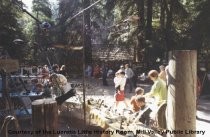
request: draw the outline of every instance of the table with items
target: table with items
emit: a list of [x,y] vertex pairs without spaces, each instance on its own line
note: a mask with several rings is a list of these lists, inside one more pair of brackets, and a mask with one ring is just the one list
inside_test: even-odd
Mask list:
[[104,130],[105,128],[106,133],[109,133],[109,136],[112,137],[116,136],[117,137],[124,136],[136,137],[140,136],[147,137],[160,137],[162,136],[155,131],[156,130],[151,129],[151,127],[145,125],[139,122],[133,123],[135,122],[133,122],[136,117],[136,115],[135,114],[131,114],[131,111],[127,109],[124,109],[122,113],[120,113],[113,111],[112,106],[106,106],[103,102],[102,100],[97,100],[97,101],[93,99],[89,99],[87,102],[87,111],[89,115],[89,120],[95,124],[102,127]]

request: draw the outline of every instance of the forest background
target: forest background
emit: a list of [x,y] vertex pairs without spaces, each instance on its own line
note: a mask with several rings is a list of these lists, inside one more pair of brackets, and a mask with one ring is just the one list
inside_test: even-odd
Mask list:
[[[210,0],[128,0],[57,0],[57,4],[53,4],[50,0],[33,0],[31,11],[28,12],[25,4],[20,0],[0,0],[0,45],[2,54],[8,54],[11,58],[19,60],[20,64],[27,65],[40,65],[47,64],[49,60],[53,63],[64,64],[76,66],[74,70],[78,70],[78,66],[82,64],[82,52],[79,47],[84,47],[85,64],[89,64],[99,60],[120,60],[123,58],[109,58],[110,54],[115,55],[119,52],[126,51],[130,56],[126,56],[129,61],[142,63],[148,68],[157,62],[163,63],[167,64],[168,52],[172,50],[188,50],[193,49],[198,51],[198,61],[208,67],[209,62],[210,36],[210,17],[208,13],[210,12]],[[72,17],[95,2],[96,4],[84,11],[84,17],[82,14],[72,19]],[[102,51],[106,52],[101,59]],[[101,51],[99,56],[95,53]]]

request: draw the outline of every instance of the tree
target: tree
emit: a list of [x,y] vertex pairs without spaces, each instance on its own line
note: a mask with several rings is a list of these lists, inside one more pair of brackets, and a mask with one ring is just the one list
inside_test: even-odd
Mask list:
[[[25,44],[23,42],[19,43],[14,43],[13,41],[16,39],[20,39],[25,42],[25,38],[22,32],[21,23],[19,19],[21,17],[21,13],[14,3],[9,2],[11,1],[4,0],[0,0],[0,21],[1,19],[0,26],[0,45],[3,49],[3,50],[7,51],[8,54],[9,52],[10,57],[17,59],[21,62],[24,60],[26,54],[24,52],[25,48]],[[21,45],[21,49],[20,47]]]
[[136,0],[137,7],[138,11],[139,20],[138,25],[138,33],[137,38],[138,36],[137,52],[138,52],[137,55],[137,57],[138,55],[137,60],[138,58],[137,63],[140,59],[140,55],[139,57],[140,53],[140,52],[144,47],[145,49],[144,45],[145,35],[144,28],[145,30],[145,25],[144,10],[144,0]]
[[[46,59],[48,47],[50,47],[51,41],[52,41],[51,36],[52,36],[49,30],[51,28],[46,28],[44,25],[48,23],[49,23],[50,26],[54,24],[53,23],[51,20],[52,14],[50,4],[48,0],[33,0],[32,3],[32,12],[35,16],[36,20],[34,20],[33,29],[32,33],[30,34],[31,36],[33,45],[32,45],[34,48],[34,56],[35,62],[40,63],[46,63],[47,61]],[[41,58],[36,58],[39,56]],[[38,59],[40,60],[35,60]],[[46,54],[43,54],[44,53]]]
[[[84,15],[83,19],[84,17],[83,28],[84,26],[83,30],[84,28],[83,32],[84,30],[83,34],[84,33],[83,35],[84,39],[83,37],[84,43],[84,49],[85,63],[87,64],[91,64],[92,62],[92,47],[91,42],[90,23],[91,23],[90,18],[90,9],[86,9],[88,10],[85,10],[83,14],[84,14],[83,17]],[[88,7],[89,5],[90,7],[90,0],[83,0],[84,9]]]
[[152,38],[152,22],[153,8],[153,0],[147,0],[147,14],[146,29],[146,35],[145,33],[146,40],[151,40]]

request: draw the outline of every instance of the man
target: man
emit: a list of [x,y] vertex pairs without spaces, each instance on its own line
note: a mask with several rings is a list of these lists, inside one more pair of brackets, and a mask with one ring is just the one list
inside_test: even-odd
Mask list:
[[133,79],[134,73],[133,71],[130,67],[129,69],[129,64],[125,64],[125,73],[126,81],[126,85],[130,84],[129,85],[129,90],[131,91],[129,91],[131,94],[133,87],[133,82],[132,77]]
[[50,77],[50,81],[54,91],[54,94],[57,96],[59,96],[67,92],[71,89],[71,87],[70,83],[67,82],[67,79],[64,75],[60,74],[53,73]]
[[107,64],[105,62],[102,66],[102,76],[103,86],[108,86],[107,78],[107,74],[109,69]]
[[56,96],[55,100],[56,100],[58,105],[61,105],[64,101],[73,96],[75,96],[76,92],[75,89],[71,88],[71,86],[69,82],[68,84],[66,77],[64,75],[60,74],[53,73],[50,77],[51,84],[53,88],[53,91]]
[[165,102],[166,102],[167,98],[167,91],[166,82],[159,78],[158,76],[158,72],[156,70],[153,70],[149,71],[148,75],[150,79],[155,83],[153,84],[151,89],[150,92],[145,95],[147,97],[154,97],[157,105],[159,106],[160,105]]

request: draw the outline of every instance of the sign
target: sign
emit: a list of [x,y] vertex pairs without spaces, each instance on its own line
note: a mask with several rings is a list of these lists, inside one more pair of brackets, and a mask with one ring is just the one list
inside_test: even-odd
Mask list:
[[16,71],[19,69],[19,64],[18,60],[10,59],[0,59],[0,69],[3,69],[8,73]]

